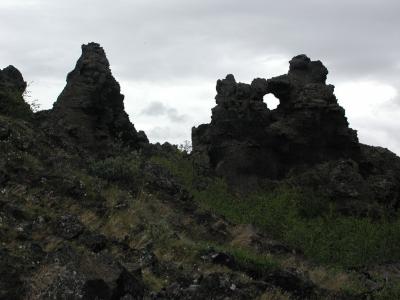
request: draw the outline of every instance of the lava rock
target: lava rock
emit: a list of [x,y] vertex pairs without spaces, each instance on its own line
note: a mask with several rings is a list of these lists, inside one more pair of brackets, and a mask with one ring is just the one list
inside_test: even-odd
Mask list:
[[60,219],[56,222],[55,227],[55,231],[57,235],[65,239],[69,240],[73,239],[77,237],[84,231],[84,227],[83,225],[75,215],[67,214],[60,217]]
[[29,104],[26,103],[23,97],[26,89],[27,85],[18,69],[11,65],[1,70],[0,68],[0,113],[7,116],[29,120],[32,118],[33,114]]
[[22,262],[15,257],[9,254],[7,250],[3,249],[0,249],[0,299],[21,299],[25,289],[22,278],[21,277],[23,273],[22,266],[21,267]]
[[133,299],[143,299],[145,288],[140,270],[134,273],[129,272],[118,262],[111,256],[91,253],[84,255],[69,245],[65,246],[53,253],[50,253],[46,261],[42,262],[42,267],[35,271],[30,282],[30,286],[35,288],[29,290],[24,299],[102,299],[106,300]]
[[195,208],[194,202],[190,201],[192,197],[182,184],[180,184],[172,174],[164,167],[160,165],[151,163],[147,163],[144,167],[144,169],[146,184],[149,187],[153,190],[158,192],[162,192],[165,198],[173,201],[180,205],[180,207],[186,210],[193,211]]
[[275,286],[279,287],[283,290],[291,292],[294,296],[300,299],[318,299],[317,295],[319,291],[315,284],[314,284],[309,280],[303,278],[289,271],[279,270],[272,273],[262,279],[271,284]]
[[105,248],[107,244],[107,240],[105,236],[101,234],[84,234],[80,236],[80,241],[89,249],[93,252],[96,253],[101,251]]
[[95,299],[102,300],[106,300],[111,299],[111,292],[110,287],[106,284],[104,280],[100,279],[95,279],[91,280],[87,280],[84,284],[82,288],[83,293],[82,299],[89,300]]
[[106,55],[102,47],[94,42],[82,46],[82,54],[77,63],[74,70],[67,75],[67,84],[55,103],[53,109],[46,114],[42,114],[42,126],[51,134],[70,141],[86,149],[104,152],[117,141],[134,148],[139,148],[148,142],[145,132],[137,132],[124,109],[124,96],[120,92],[120,86],[112,75]]
[[[334,93],[334,86],[326,84],[328,69],[319,61],[313,61],[305,55],[299,55],[290,60],[288,73],[268,80],[257,78],[250,85],[236,82],[234,76],[230,74],[224,79],[217,81],[216,105],[212,110],[211,123],[192,128],[193,153],[191,153],[196,170],[211,169],[215,175],[224,177],[234,190],[249,192],[263,185],[266,180],[278,181],[302,177],[299,186],[318,190],[326,196],[339,202],[343,210],[349,212],[361,208],[363,202],[378,202],[378,206],[391,210],[396,209],[400,206],[400,158],[385,148],[367,146],[359,143],[356,131],[350,128],[343,108],[339,105]],[[270,110],[262,100],[265,94],[272,94],[281,101],[276,109]]]
[[134,275],[125,270],[123,270],[118,278],[116,282],[117,286],[113,292],[112,299],[131,299],[136,300],[143,299],[145,288],[144,284],[141,278]]
[[[310,165],[320,162],[341,157],[354,158],[359,157],[359,146],[356,132],[348,127],[348,123],[343,110],[338,104],[333,92],[333,86],[324,84],[328,71],[320,61],[312,61],[304,54],[291,59],[288,74],[266,80],[257,78],[251,84],[237,83],[233,75],[228,75],[225,79],[217,81],[216,107],[212,111],[212,120],[210,124],[204,124],[192,129],[193,151],[207,154],[209,162],[216,173],[225,177],[233,186],[256,185],[260,178],[281,179],[294,167],[306,164]],[[263,95],[273,93],[280,101],[278,108],[271,111],[262,100]]]

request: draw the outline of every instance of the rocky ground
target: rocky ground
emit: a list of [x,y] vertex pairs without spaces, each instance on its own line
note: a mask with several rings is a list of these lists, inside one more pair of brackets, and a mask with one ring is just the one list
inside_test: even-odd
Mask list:
[[[119,85],[112,75],[105,53],[99,45],[92,43],[82,47],[82,55],[73,71],[68,75],[66,87],[51,110],[33,113],[23,99],[26,84],[17,69],[8,66],[0,72],[0,299],[294,299],[395,299],[400,297],[400,257],[396,256],[400,245],[400,223],[396,213],[399,203],[398,158],[388,150],[359,145],[354,131],[349,129],[325,130],[332,133],[322,144],[305,143],[310,147],[317,144],[318,160],[307,159],[308,168],[299,165],[298,160],[283,160],[285,152],[266,149],[273,139],[256,148],[257,154],[277,156],[274,172],[258,173],[254,182],[254,173],[242,173],[241,168],[227,168],[236,156],[229,155],[240,149],[243,157],[252,165],[250,142],[290,127],[280,116],[288,114],[305,116],[302,112],[289,109],[292,99],[305,84],[297,81],[297,69],[310,62],[303,56],[291,62],[292,75],[270,81],[256,80],[251,86],[236,84],[232,75],[217,84],[217,103],[226,107],[214,109],[212,124],[195,130],[194,151],[190,154],[171,145],[150,145],[145,134],[136,130],[125,113]],[[337,244],[317,244],[311,247],[295,240],[301,231],[291,234],[294,228],[328,219],[327,207],[332,209],[328,213],[357,226],[343,225],[345,232],[352,228],[361,239],[344,250],[356,254],[347,260],[336,258],[328,248]],[[315,81],[308,94],[323,90],[329,100],[329,114],[347,129],[344,112],[337,108],[329,87],[324,87],[326,75],[314,70],[324,70],[319,63],[312,63],[310,80]],[[294,191],[305,188],[313,190],[308,195],[322,195],[318,202],[295,208],[308,214],[292,217],[290,206],[293,192],[278,192],[287,187]],[[233,124],[237,124],[238,115],[256,114],[258,125],[273,128],[260,133],[235,129],[229,140],[219,138]],[[268,111],[262,101],[262,96],[271,89],[281,96],[289,85],[295,85],[287,103],[277,112]],[[370,228],[385,229],[384,234],[389,239],[366,245],[372,252],[358,259],[363,243],[377,237]],[[281,149],[297,150],[285,145],[294,141],[298,146],[302,131],[292,127],[294,132],[280,138]],[[339,134],[347,143],[339,152],[326,153]],[[228,186],[239,177],[252,184],[236,189]],[[260,197],[276,195],[258,202],[250,196],[249,189]],[[230,107],[237,97],[242,108]],[[246,126],[257,128],[248,117]],[[319,111],[312,108],[311,116],[319,115]],[[314,237],[327,236],[327,229]],[[316,233],[307,228],[306,237]],[[389,252],[374,252],[375,247]],[[246,141],[236,148],[237,140]],[[369,232],[359,232],[365,225]],[[324,257],[312,253],[328,253]],[[203,129],[207,134],[197,137]],[[322,135],[315,133],[313,141]],[[378,221],[384,215],[385,223]],[[250,97],[252,102],[243,104]]]

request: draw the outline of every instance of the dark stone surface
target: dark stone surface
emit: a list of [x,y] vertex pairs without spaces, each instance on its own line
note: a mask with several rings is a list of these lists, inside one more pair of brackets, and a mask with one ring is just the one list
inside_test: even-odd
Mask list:
[[[360,154],[360,148],[356,132],[349,127],[343,108],[339,106],[333,93],[334,87],[325,83],[328,72],[320,61],[311,61],[306,55],[298,55],[291,60],[288,74],[266,80],[257,78],[251,84],[237,83],[232,75],[228,75],[225,79],[217,81],[216,107],[212,108],[212,119],[210,124],[204,124],[192,130],[193,147],[194,153],[202,153],[208,157],[210,166],[217,174],[226,177],[232,184],[247,185],[256,184],[260,178],[281,179],[293,168],[312,165],[325,161],[342,158],[351,158],[358,161]],[[273,93],[281,101],[276,110],[270,110],[263,101],[263,95]]]
[[[140,272],[131,273],[122,266],[112,257],[108,255],[94,254],[89,254],[83,255],[69,246],[64,246],[57,251],[50,254],[45,262],[47,275],[54,274],[48,278],[51,280],[44,281],[39,287],[28,292],[28,299],[105,299],[109,300],[114,299],[123,299],[129,295],[132,299],[142,299],[145,291],[145,286]],[[39,281],[42,278],[42,273],[38,274]],[[43,272],[40,268],[38,272]]]
[[[381,208],[398,209],[400,201],[400,158],[387,149],[359,144],[356,132],[349,127],[344,110],[338,103],[333,91],[334,87],[325,83],[328,71],[320,61],[311,61],[306,55],[298,55],[291,60],[288,74],[266,80],[257,78],[251,84],[237,83],[232,74],[217,82],[216,106],[212,110],[212,119],[210,124],[204,124],[192,129],[193,149],[193,157],[202,157],[202,164],[205,164],[218,175],[226,178],[231,185],[237,189],[247,189],[258,186],[263,179],[281,180],[290,177],[296,178],[293,182],[301,187],[310,187],[339,203],[340,209],[347,214],[377,214]],[[263,95],[271,93],[281,101],[275,110],[269,110],[263,100]]]
[[24,101],[23,95],[25,92],[27,85],[18,69],[11,65],[1,70],[0,68],[0,114],[13,117],[27,120],[32,117],[32,112],[29,105]]
[[114,291],[111,299],[115,299],[115,300],[130,296],[128,299],[136,300],[143,299],[145,288],[144,284],[140,276],[136,276],[139,274],[132,274],[125,270],[123,270],[116,281],[117,285]]
[[93,252],[97,253],[103,250],[107,245],[107,240],[105,236],[101,234],[95,234],[92,233],[88,234],[84,234],[80,236],[80,242]]
[[3,249],[0,249],[0,299],[22,299],[22,296],[25,291],[23,284],[22,274],[23,270],[22,265],[23,263]]
[[58,236],[63,237],[63,238],[68,240],[73,239],[77,237],[84,231],[84,227],[77,217],[75,215],[68,214],[61,216],[59,220],[58,219],[55,225],[55,231]]
[[107,300],[111,298],[111,292],[109,286],[101,279],[92,279],[94,280],[89,280],[85,282],[84,286],[82,287],[83,295],[82,299],[89,300],[99,299],[100,300]]
[[0,81],[1,87],[7,87],[13,89],[21,94],[26,90],[27,84],[24,80],[22,75],[19,71],[18,69],[11,65],[1,70],[0,71]]
[[55,103],[51,111],[41,113],[42,126],[46,127],[53,135],[72,140],[76,144],[90,150],[103,151],[117,141],[138,149],[143,144],[147,144],[148,140],[144,132],[137,132],[124,109],[124,96],[120,92],[120,86],[113,76],[105,52],[99,44],[91,43],[82,46],[82,54],[77,63],[74,70],[67,75],[67,84]]

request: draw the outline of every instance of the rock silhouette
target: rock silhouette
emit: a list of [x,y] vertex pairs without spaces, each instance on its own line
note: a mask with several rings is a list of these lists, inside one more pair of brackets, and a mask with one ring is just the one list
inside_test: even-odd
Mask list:
[[[333,93],[334,87],[325,83],[328,72],[320,61],[311,61],[306,55],[298,55],[291,60],[288,74],[272,78],[268,80],[257,78],[251,84],[237,83],[232,75],[228,75],[224,80],[218,80],[216,101],[217,105],[212,111],[212,120],[210,124],[202,125],[192,130],[193,147],[194,151],[205,152],[209,156],[210,164],[217,174],[227,177],[232,181],[239,182],[256,178],[265,178],[278,179],[284,177],[287,172],[295,167],[312,164],[342,157],[348,157],[355,158],[359,156],[359,146],[356,132],[349,128],[343,108],[338,105],[337,100]],[[273,93],[281,101],[276,110],[270,110],[263,101],[263,95]]]
[[[198,157],[206,157],[205,161],[216,174],[224,177],[235,187],[253,187],[259,184],[260,180],[267,179],[279,180],[294,174],[304,174],[320,164],[334,161],[329,168],[340,165],[337,161],[350,160],[350,166],[333,172],[337,178],[341,177],[341,182],[336,182],[336,187],[340,186],[348,192],[331,193],[339,198],[382,198],[383,192],[373,191],[373,186],[391,185],[386,191],[392,191],[389,197],[394,202],[399,203],[400,181],[394,178],[400,178],[399,158],[389,151],[381,148],[365,146],[359,143],[356,131],[350,128],[343,109],[338,103],[334,93],[334,86],[326,84],[328,69],[319,61],[312,61],[305,55],[299,55],[290,60],[288,74],[266,79],[255,78],[251,84],[237,83],[233,75],[227,75],[225,79],[217,81],[216,106],[212,110],[211,124],[204,124],[192,129],[193,151]],[[281,101],[276,109],[270,110],[263,101],[263,96],[270,93]],[[330,172],[325,170],[325,176],[334,181]],[[317,176],[321,186],[326,182]],[[387,165],[386,169],[380,168],[379,164]],[[328,168],[328,163],[321,168]],[[316,183],[307,182],[310,186]]]
[[27,85],[18,69],[11,65],[1,70],[0,68],[0,114],[24,119],[28,119],[32,116],[32,112],[29,105],[24,101],[23,95],[26,89]]
[[53,109],[48,113],[50,122],[47,126],[51,128],[53,132],[57,134],[61,133],[65,134],[64,138],[72,139],[74,143],[78,144],[89,149],[99,149],[106,148],[111,144],[118,140],[124,144],[137,148],[142,144],[148,143],[147,138],[143,131],[137,132],[134,126],[130,121],[123,104],[124,96],[120,92],[120,87],[118,83],[112,75],[106,55],[103,49],[99,44],[94,43],[90,43],[82,46],[82,54],[76,64],[74,70],[69,73],[67,77],[67,84],[55,103]]

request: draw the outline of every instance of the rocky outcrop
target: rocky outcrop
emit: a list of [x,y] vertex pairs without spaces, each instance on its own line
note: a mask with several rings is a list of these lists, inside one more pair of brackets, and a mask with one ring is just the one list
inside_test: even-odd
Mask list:
[[[193,156],[201,158],[202,164],[206,163],[214,173],[226,178],[231,185],[239,188],[256,186],[263,179],[283,179],[289,177],[297,178],[301,186],[311,186],[323,191],[324,194],[337,201],[342,201],[345,210],[349,211],[349,203],[354,204],[355,199],[380,203],[389,208],[397,208],[400,202],[400,159],[389,150],[360,144],[355,130],[349,128],[344,109],[339,105],[334,94],[334,86],[325,84],[328,71],[320,61],[311,61],[306,55],[298,55],[291,60],[288,74],[266,80],[257,78],[251,84],[237,83],[233,75],[228,75],[225,79],[217,81],[216,107],[212,108],[212,119],[210,124],[204,124],[192,130]],[[270,93],[281,101],[276,109],[270,110],[263,101],[263,96]]]
[[[291,60],[288,74],[266,80],[257,78],[251,84],[237,83],[233,75],[229,75],[224,79],[217,82],[216,106],[212,111],[212,120],[210,124],[205,124],[192,129],[193,151],[205,153],[209,158],[210,164],[217,174],[225,176],[233,183],[250,183],[259,178],[280,179],[291,169],[324,161],[344,157],[358,158],[360,151],[356,132],[349,128],[343,108],[339,106],[333,93],[334,87],[325,83],[328,71],[320,61],[312,61],[304,55],[298,55]],[[263,101],[263,96],[269,93],[274,94],[280,101],[278,108],[271,111]]]
[[96,149],[100,150],[105,148],[116,141],[137,148],[142,144],[148,143],[146,135],[141,131],[137,132],[124,109],[124,96],[120,92],[120,86],[113,76],[103,48],[99,44],[91,43],[82,46],[82,54],[77,63],[74,70],[68,74],[66,86],[56,101],[52,110],[42,117],[46,126],[53,135],[61,135],[65,139],[72,139],[74,143],[91,150]]
[[337,208],[342,214],[354,216],[369,216],[375,218],[394,213],[398,210],[400,203],[400,160],[395,154],[388,150],[380,147],[374,147],[361,144],[361,157],[359,161],[355,161],[351,159],[343,159],[325,162],[311,167],[307,170],[294,174],[288,179],[292,184],[301,188],[310,188],[318,193],[319,195],[335,202]]
[[11,65],[1,70],[0,68],[0,114],[23,119],[28,119],[32,117],[32,112],[29,105],[24,101],[23,96],[25,92],[27,85],[18,69]]

